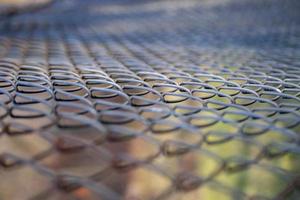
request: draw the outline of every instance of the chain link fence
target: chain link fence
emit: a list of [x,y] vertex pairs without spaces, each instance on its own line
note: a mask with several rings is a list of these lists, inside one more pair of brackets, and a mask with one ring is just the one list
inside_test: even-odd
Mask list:
[[0,32],[0,199],[20,200],[81,199],[171,200],[226,199],[298,199],[300,182],[300,149],[299,142],[300,120],[300,29],[299,2],[290,0],[214,1],[68,1],[56,1],[52,6],[32,13],[26,13],[1,20]]

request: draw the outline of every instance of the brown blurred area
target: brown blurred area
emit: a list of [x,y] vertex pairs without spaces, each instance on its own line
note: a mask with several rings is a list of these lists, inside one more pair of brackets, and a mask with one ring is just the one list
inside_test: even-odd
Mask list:
[[53,0],[0,0],[0,13],[1,15],[12,14],[25,10],[30,9],[37,7],[39,7],[47,4],[51,2]]
[[25,5],[32,4],[49,2],[51,0],[0,0],[0,4],[3,5]]

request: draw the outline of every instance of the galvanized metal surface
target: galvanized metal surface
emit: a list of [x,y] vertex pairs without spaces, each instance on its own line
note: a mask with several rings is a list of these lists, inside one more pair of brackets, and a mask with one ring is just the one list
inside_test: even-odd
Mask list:
[[300,31],[299,2],[290,0],[202,1],[66,1],[57,2],[47,9],[3,19],[0,26],[0,167],[0,199],[29,199],[33,200],[60,199],[246,199],[295,199],[299,198],[300,170],[299,141],[300,119]]

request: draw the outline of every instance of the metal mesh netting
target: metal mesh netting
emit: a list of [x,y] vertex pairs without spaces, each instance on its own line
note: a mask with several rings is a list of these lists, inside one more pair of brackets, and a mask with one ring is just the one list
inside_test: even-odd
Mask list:
[[46,9],[9,18],[1,18],[0,34],[0,199],[18,200],[25,199],[35,200],[66,199],[124,199],[129,200],[160,199],[164,200],[233,199],[299,199],[300,171],[300,148],[299,144],[300,116],[300,29],[299,2],[290,0],[202,1],[92,1],[58,1]]

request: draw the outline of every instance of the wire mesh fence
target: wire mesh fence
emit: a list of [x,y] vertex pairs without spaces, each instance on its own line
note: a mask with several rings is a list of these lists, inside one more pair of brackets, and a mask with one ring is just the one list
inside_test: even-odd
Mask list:
[[299,199],[300,169],[300,150],[299,141],[300,119],[300,65],[299,58],[300,32],[298,6],[297,1],[158,1],[74,1],[57,2],[46,9],[1,20],[0,57],[0,199],[28,199],[32,200],[57,199],[169,199]]

